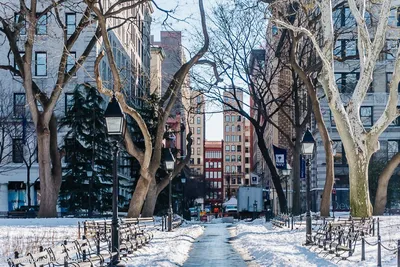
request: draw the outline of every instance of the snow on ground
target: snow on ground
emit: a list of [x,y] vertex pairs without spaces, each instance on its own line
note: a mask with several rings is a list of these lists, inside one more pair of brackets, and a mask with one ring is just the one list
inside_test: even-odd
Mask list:
[[[38,249],[41,244],[45,247],[52,247],[59,244],[64,240],[74,240],[78,238],[78,222],[83,222],[85,219],[69,218],[56,218],[52,219],[0,219],[0,267],[7,266],[7,258],[13,257],[14,250],[24,254]],[[188,256],[191,245],[195,239],[203,233],[203,227],[196,225],[191,225],[185,224],[172,232],[165,232],[155,231],[153,240],[147,245],[139,250],[127,260],[126,266],[171,266],[182,265]]]
[[[242,254],[250,256],[257,265],[262,266],[325,266],[377,266],[377,246],[372,246],[366,245],[366,261],[361,261],[361,242],[357,242],[357,246],[354,255],[345,260],[341,260],[331,254],[326,255],[325,251],[322,251],[314,246],[310,248],[302,245],[305,240],[305,228],[304,226],[296,230],[291,230],[287,228],[274,228],[271,223],[265,223],[263,219],[258,219],[252,222],[239,222],[231,232],[233,236],[232,243],[236,250]],[[380,228],[382,239],[382,244],[388,248],[395,249],[397,242],[400,238],[400,216],[382,216],[380,219]],[[397,266],[397,255],[392,251],[388,251],[382,248],[382,266]],[[377,236],[366,238],[367,242],[373,244],[377,242]]]

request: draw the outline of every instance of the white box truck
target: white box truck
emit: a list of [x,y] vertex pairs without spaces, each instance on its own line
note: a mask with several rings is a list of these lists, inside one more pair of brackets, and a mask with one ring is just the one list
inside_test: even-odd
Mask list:
[[237,195],[238,199],[238,203],[237,207],[239,214],[240,215],[244,215],[255,212],[256,213],[261,213],[263,210],[263,189],[260,187],[250,187],[242,186],[238,188],[238,193]]

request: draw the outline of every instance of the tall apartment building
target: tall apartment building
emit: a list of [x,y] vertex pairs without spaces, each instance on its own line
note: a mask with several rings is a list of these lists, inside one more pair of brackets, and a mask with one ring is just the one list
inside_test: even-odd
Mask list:
[[197,176],[201,177],[204,173],[204,158],[205,136],[205,104],[204,95],[196,91],[191,91],[191,107],[189,117],[189,126],[192,133],[192,139],[193,141],[191,151],[191,158],[189,167],[190,167],[192,176]]
[[[163,49],[165,56],[161,64],[162,73],[161,76],[162,81],[161,84],[161,96],[165,93],[174,75],[186,61],[184,50],[182,46],[182,35],[180,31],[161,31],[160,36],[160,41],[155,41],[153,36],[151,36],[151,43],[154,47],[158,47]],[[181,156],[186,155],[186,139],[185,139],[188,129],[187,120],[190,108],[191,93],[189,89],[189,79],[187,76],[186,80],[181,88],[178,92],[178,97],[171,111],[170,117],[167,123],[168,130],[173,131],[177,139],[176,146],[182,152]]]
[[214,211],[214,208],[222,209],[222,204],[224,201],[224,179],[223,175],[224,167],[224,151],[223,149],[224,145],[224,141],[205,141],[204,146],[204,157],[205,165],[204,163],[205,181],[205,207],[209,207],[212,212]]
[[[230,110],[228,106],[224,106],[223,117],[224,121],[223,124],[224,128],[223,132],[224,142],[224,197],[227,199],[236,195],[239,186],[249,184],[250,166],[245,164],[245,157],[247,156],[250,165],[250,128],[249,124],[247,129],[248,135],[248,142],[245,142],[245,137],[246,127],[245,119],[242,115]],[[233,105],[236,106],[236,101],[233,100],[229,88],[224,93],[224,101]],[[236,92],[236,97],[240,102],[243,101],[243,92]],[[247,153],[246,152],[245,144],[248,144]]]
[[[150,29],[152,8],[151,4],[146,4],[137,8],[123,11],[120,19],[112,19],[108,22],[110,26],[120,25],[124,17],[136,17],[135,23],[127,23],[109,32],[109,36],[117,67],[119,68],[124,92],[128,102],[133,105],[140,106],[142,97],[148,94],[149,71],[150,67]],[[65,23],[67,34],[73,33],[82,16],[82,6],[68,7],[61,6],[56,17],[54,9],[50,9],[37,25],[33,55],[32,70],[34,80],[42,89],[53,88],[63,47],[62,42],[63,31],[56,20],[57,16]],[[35,162],[30,171],[31,181],[30,185],[26,185],[27,170],[23,163],[24,151],[17,148],[25,145],[25,137],[21,126],[8,141],[7,156],[2,161],[2,168],[0,176],[0,212],[10,211],[27,204],[27,190],[30,190],[32,197],[32,206],[40,203],[40,181],[38,166]],[[12,123],[24,124],[24,117],[28,118],[25,124],[27,128],[33,129],[33,124],[30,120],[29,110],[26,104],[25,91],[21,83],[21,78],[1,69],[0,71],[1,90],[12,100],[9,107],[12,115]],[[65,116],[69,106],[71,105],[72,93],[76,86],[83,83],[89,83],[96,87],[93,70],[96,57],[103,49],[103,45],[98,41],[82,67],[70,81],[65,86],[55,109],[55,113],[58,118]],[[80,57],[93,35],[96,25],[92,24],[84,31],[72,48],[67,63],[67,69],[71,68],[76,59]],[[0,16],[11,21],[17,21],[19,6],[15,1],[2,1],[7,4],[0,12]],[[8,42],[1,42],[0,47],[0,64],[15,66],[13,55],[9,55],[9,47]],[[112,76],[107,60],[103,59],[100,65],[100,74],[105,85],[111,88],[112,82]],[[119,173],[122,183],[130,184],[130,170],[126,168],[120,168]],[[19,41],[23,50],[23,43],[27,37],[23,28],[20,32]],[[120,165],[130,166],[130,161],[128,157],[121,156]],[[119,194],[129,199],[131,194],[121,186]],[[64,141],[65,132],[59,132],[58,139],[60,146]],[[45,3],[40,1],[37,12],[43,11]],[[111,5],[111,1],[102,1],[105,10]],[[4,39],[3,32],[0,36]]]

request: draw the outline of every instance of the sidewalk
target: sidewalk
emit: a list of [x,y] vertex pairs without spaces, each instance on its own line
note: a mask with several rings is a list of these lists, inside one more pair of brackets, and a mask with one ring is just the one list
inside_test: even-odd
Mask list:
[[230,236],[227,227],[230,224],[206,224],[204,233],[193,245],[191,251],[190,251],[188,260],[182,265],[185,267],[207,266],[230,267],[238,267],[247,266],[244,260],[236,252],[228,240]]

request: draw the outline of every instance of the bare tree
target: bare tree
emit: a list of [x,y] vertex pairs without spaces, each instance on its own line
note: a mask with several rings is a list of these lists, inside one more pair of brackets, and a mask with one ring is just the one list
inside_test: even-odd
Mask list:
[[368,187],[368,167],[371,156],[380,148],[378,139],[381,134],[399,114],[397,108],[398,95],[397,88],[400,78],[400,60],[397,54],[386,107],[383,113],[369,130],[364,127],[361,120],[359,111],[368,89],[372,81],[372,75],[385,42],[387,28],[387,22],[391,5],[391,0],[384,0],[377,4],[368,2],[374,12],[379,14],[375,31],[371,34],[364,16],[367,7],[366,2],[357,2],[353,0],[348,0],[347,3],[357,24],[360,77],[350,99],[345,109],[345,104],[341,98],[334,74],[334,27],[332,19],[332,2],[328,0],[323,0],[318,3],[312,2],[307,4],[308,8],[313,10],[315,14],[320,16],[320,33],[315,31],[306,24],[301,26],[294,26],[279,18],[271,20],[278,25],[291,31],[296,35],[303,34],[313,43],[316,52],[322,63],[322,74],[318,77],[328,101],[329,106],[335,120],[338,132],[342,140],[349,166],[350,186],[350,199],[351,215],[359,217],[367,217],[372,215],[372,207],[370,201]]
[[[102,1],[97,2],[89,1],[89,6],[96,4],[101,11],[103,20],[121,18],[121,24],[101,29],[97,19],[86,4],[79,1],[70,1],[60,0],[54,1],[22,0],[17,3],[9,2],[0,4],[0,21],[1,25],[0,30],[8,45],[9,55],[13,57],[15,64],[11,63],[13,60],[9,58],[7,63],[0,64],[0,69],[9,71],[14,75],[19,76],[25,90],[27,103],[33,120],[38,141],[38,150],[39,172],[41,187],[41,203],[38,217],[53,217],[57,215],[56,209],[58,194],[61,184],[61,156],[57,144],[57,120],[54,110],[62,92],[71,79],[82,66],[101,36],[101,30],[112,30],[119,27],[125,23],[137,23],[135,16],[122,16],[122,12],[137,8],[143,4],[150,2],[150,0],[142,0],[129,2],[124,0],[115,1],[111,4],[106,1],[107,6],[102,6]],[[44,85],[40,80],[34,78],[32,57],[42,44],[37,34],[43,24],[49,17],[56,22],[51,25],[59,28],[52,37],[59,41],[57,47],[60,51],[60,59],[55,72],[50,73],[55,76],[51,85]],[[77,13],[80,18],[73,32],[68,32],[61,14],[65,10],[72,10]],[[83,39],[88,40],[84,42],[86,46],[81,54],[77,57],[74,65],[67,69],[67,63],[72,49],[76,43]]]
[[[143,118],[136,109],[128,104],[122,91],[120,79],[114,56],[108,35],[106,29],[106,18],[100,9],[88,0],[86,2],[93,12],[96,14],[101,31],[101,36],[103,41],[105,53],[112,72],[113,82],[112,90],[105,88],[99,74],[99,65],[104,53],[101,53],[97,58],[95,64],[95,75],[98,89],[101,93],[110,97],[114,95],[118,101],[123,111],[134,119],[143,135],[145,148],[142,150],[135,145],[129,133],[125,134],[125,145],[127,152],[138,160],[141,166],[139,179],[132,197],[130,206],[128,212],[128,217],[138,217],[141,213],[144,202],[151,184],[154,181],[156,172],[160,165],[162,155],[163,141],[166,122],[177,99],[178,92],[181,88],[189,71],[200,59],[206,52],[208,48],[209,42],[203,5],[203,1],[199,0],[199,6],[201,18],[201,22],[204,38],[204,42],[201,48],[184,64],[179,69],[175,74],[165,93],[157,102],[158,120],[158,124],[153,146],[152,141],[152,137]],[[175,176],[191,157],[189,152],[185,159],[178,162],[172,175]]]

